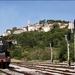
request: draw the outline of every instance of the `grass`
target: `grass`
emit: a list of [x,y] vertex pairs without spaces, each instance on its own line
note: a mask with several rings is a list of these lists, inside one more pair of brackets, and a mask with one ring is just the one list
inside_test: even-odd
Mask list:
[[22,62],[22,60],[12,59],[11,58],[11,62]]

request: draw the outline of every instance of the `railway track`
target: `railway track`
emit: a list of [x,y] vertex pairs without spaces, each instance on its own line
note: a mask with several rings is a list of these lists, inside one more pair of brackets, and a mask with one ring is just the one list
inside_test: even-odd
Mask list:
[[[29,63],[21,62],[23,63],[17,62],[18,63],[14,62],[12,63],[11,63],[9,68],[5,69],[0,69],[0,75],[75,75],[75,72],[73,64],[72,66],[68,66],[65,64],[58,64],[44,63]],[[28,71],[29,68],[30,71]]]
[[[42,72],[37,72],[37,71],[35,72],[35,70],[30,70],[30,71],[28,71],[29,69],[27,70],[27,68],[21,67],[20,66],[17,66],[17,65],[15,66],[15,65],[10,65],[10,67],[6,69],[0,69],[0,75],[45,75],[45,74],[43,74]],[[27,71],[26,70],[27,70]],[[47,75],[48,75],[48,74]]]
[[45,74],[46,75],[48,74],[53,75],[75,75],[74,66],[72,65],[73,66],[68,66],[65,64],[57,64],[43,63],[11,63],[17,65],[21,67],[24,67],[32,69],[36,69],[38,71],[36,72],[41,72]]
[[33,75],[31,74],[26,72],[22,72],[12,69],[4,69],[6,70],[2,69],[4,70],[0,70],[0,75]]

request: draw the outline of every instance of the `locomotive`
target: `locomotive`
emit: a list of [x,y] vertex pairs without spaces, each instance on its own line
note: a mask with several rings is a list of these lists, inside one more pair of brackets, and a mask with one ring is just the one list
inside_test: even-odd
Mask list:
[[11,52],[7,51],[7,49],[9,45],[7,41],[0,37],[0,68],[10,67],[9,66],[11,60],[10,57],[10,53]]

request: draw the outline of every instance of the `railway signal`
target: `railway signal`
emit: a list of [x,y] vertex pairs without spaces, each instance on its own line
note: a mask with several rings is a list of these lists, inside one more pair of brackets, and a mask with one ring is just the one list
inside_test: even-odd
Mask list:
[[67,36],[67,40],[70,41],[71,35],[70,37],[70,32],[68,32]]

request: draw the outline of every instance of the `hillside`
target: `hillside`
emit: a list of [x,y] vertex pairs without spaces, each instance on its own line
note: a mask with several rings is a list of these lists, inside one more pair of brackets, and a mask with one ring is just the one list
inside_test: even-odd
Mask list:
[[[65,34],[66,36],[68,32],[72,32],[69,30],[68,30],[67,26],[61,29],[60,29],[58,24],[55,24],[53,25],[51,30],[47,32],[42,32],[34,31],[34,32],[32,31],[28,32],[24,32],[20,34],[12,34],[7,36],[3,36],[3,38],[5,38],[7,40],[15,40],[13,39],[17,40],[18,44],[17,45],[13,45],[12,50],[9,50],[11,54],[11,57],[14,58],[23,60],[27,61],[32,60],[43,60],[41,61],[46,60],[50,60],[51,58],[51,54],[50,43],[53,42],[53,58],[54,60],[63,61],[67,61],[67,44],[65,38]],[[71,61],[74,61],[74,56],[73,52],[74,54],[73,50],[74,46],[73,48],[73,34],[71,34],[71,39],[69,43],[70,43],[70,57]]]

